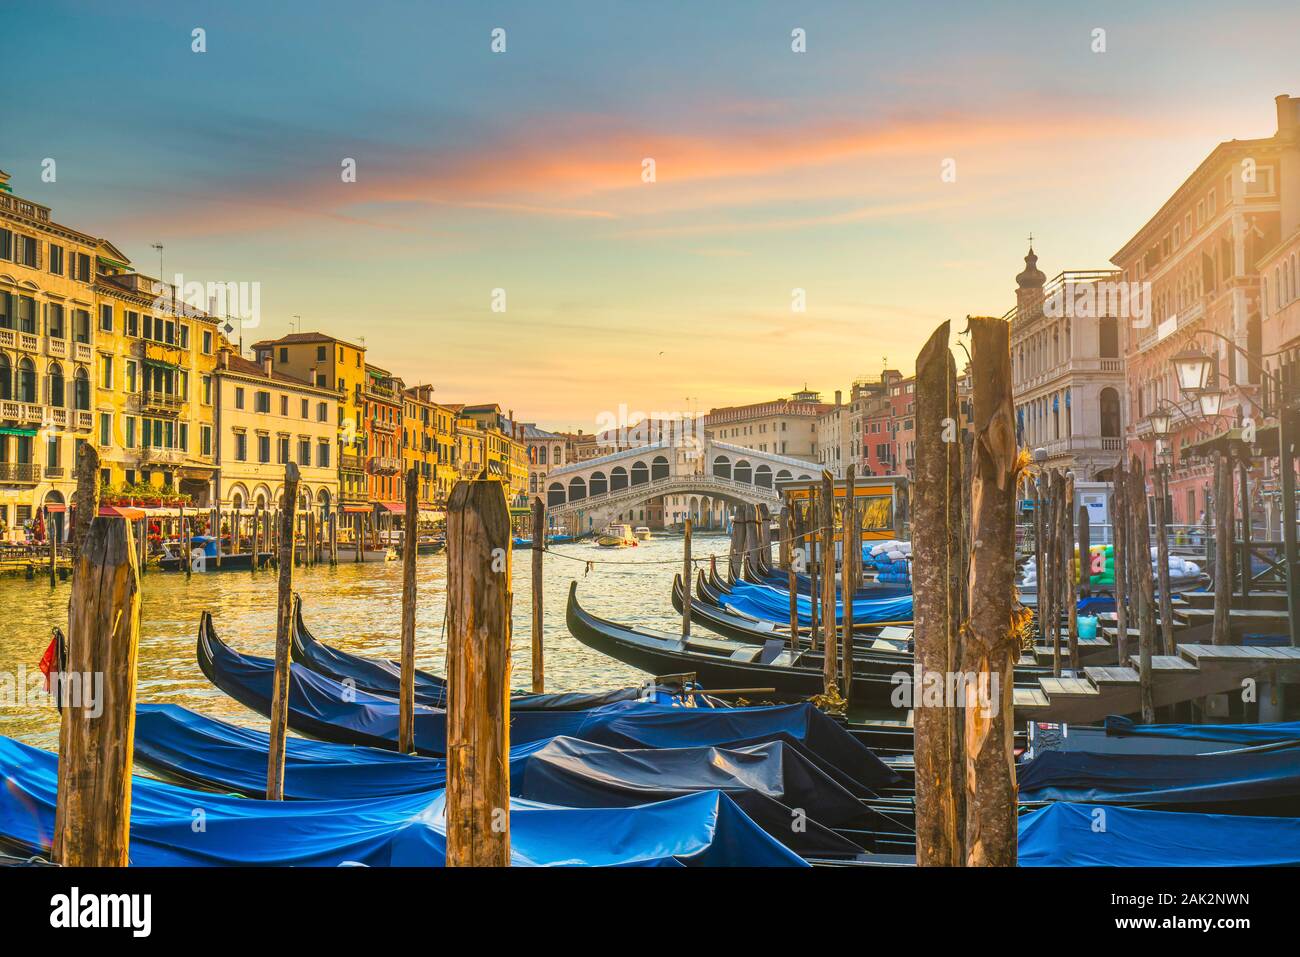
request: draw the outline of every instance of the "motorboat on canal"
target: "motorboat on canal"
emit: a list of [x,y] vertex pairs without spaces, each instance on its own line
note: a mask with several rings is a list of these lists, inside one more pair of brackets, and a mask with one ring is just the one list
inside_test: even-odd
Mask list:
[[[158,565],[161,569],[167,571],[184,571],[187,566],[194,572],[251,570],[254,560],[254,553],[222,553],[218,564],[218,539],[213,535],[195,535],[190,538],[191,549],[187,558],[184,543],[179,540],[168,540],[161,543],[163,553]],[[265,566],[272,558],[272,552],[264,551],[257,554],[257,567]]]
[[614,523],[608,526],[597,538],[597,545],[601,547],[612,548],[634,547],[639,544],[630,525]]

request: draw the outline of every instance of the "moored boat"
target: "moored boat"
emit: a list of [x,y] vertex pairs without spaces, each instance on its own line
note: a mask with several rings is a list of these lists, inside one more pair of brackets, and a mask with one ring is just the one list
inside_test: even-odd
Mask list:
[[195,535],[190,538],[190,552],[186,557],[184,543],[179,540],[168,540],[161,543],[163,553],[158,563],[160,568],[167,571],[184,571],[187,566],[194,572],[250,570],[255,560],[259,568],[271,561],[272,553],[266,550],[255,555],[251,553],[222,553],[218,564],[218,539],[209,535]]
[[634,547],[639,545],[630,525],[615,523],[609,525],[597,538],[597,546],[609,548]]

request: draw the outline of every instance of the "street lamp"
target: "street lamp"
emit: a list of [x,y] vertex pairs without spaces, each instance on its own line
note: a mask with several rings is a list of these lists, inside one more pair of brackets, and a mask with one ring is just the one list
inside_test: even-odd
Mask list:
[[1194,393],[1207,389],[1214,360],[1193,345],[1189,345],[1172,357],[1181,390],[1185,393]]
[[1152,412],[1148,417],[1153,433],[1157,436],[1163,438],[1169,434],[1171,426],[1171,417],[1168,412],[1161,410],[1157,410]]
[[1211,418],[1219,415],[1223,397],[1222,391],[1211,389],[1204,389],[1197,393],[1197,397],[1202,417]]

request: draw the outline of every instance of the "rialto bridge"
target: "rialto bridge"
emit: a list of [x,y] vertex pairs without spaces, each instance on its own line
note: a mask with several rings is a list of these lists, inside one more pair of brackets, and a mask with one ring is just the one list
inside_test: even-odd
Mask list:
[[600,530],[611,522],[621,521],[639,525],[659,526],[678,523],[689,514],[698,527],[721,527],[733,506],[739,503],[764,506],[774,515],[780,503],[779,482],[813,478],[820,474],[817,465],[808,461],[706,440],[702,443],[683,444],[663,442],[620,451],[553,470],[547,477],[546,497],[549,525],[577,534]]

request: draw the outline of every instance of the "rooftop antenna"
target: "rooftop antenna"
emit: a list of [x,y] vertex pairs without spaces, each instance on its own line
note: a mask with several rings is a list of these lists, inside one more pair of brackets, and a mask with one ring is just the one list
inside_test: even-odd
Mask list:
[[164,245],[160,242],[153,242],[150,247],[158,252],[159,270],[158,278],[161,282],[164,278],[163,267],[163,255]]
[[291,318],[291,327],[294,332],[301,332],[301,315],[295,313]]

